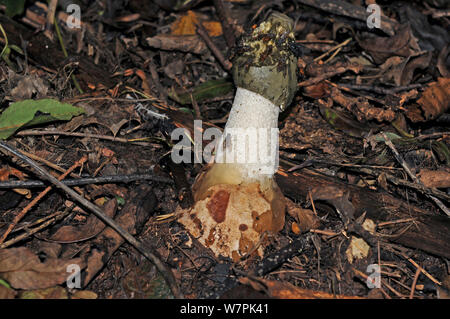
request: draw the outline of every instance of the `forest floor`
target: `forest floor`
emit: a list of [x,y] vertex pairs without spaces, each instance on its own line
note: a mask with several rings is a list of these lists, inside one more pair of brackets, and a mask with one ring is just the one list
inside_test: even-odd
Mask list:
[[[0,1],[1,50],[0,71],[0,189],[0,298],[175,298],[337,298],[432,299],[447,298],[450,290],[450,148],[450,32],[449,6],[447,1],[365,1],[309,0],[284,1],[220,0],[214,1],[78,0],[74,12],[64,7],[66,1],[26,2],[23,8],[15,8],[19,2]],[[201,120],[203,127],[223,128],[232,105],[235,88],[230,71],[234,49],[241,35],[260,23],[273,11],[280,11],[295,20],[293,52],[298,56],[298,91],[291,105],[280,116],[280,167],[275,178],[288,201],[285,225],[281,232],[271,235],[262,260],[255,256],[236,261],[218,257],[194,239],[177,220],[179,209],[193,207],[191,186],[205,163],[173,163],[171,131],[183,127],[192,135],[195,120]],[[116,222],[144,246],[142,250],[97,218],[88,205],[51,183],[21,158],[6,149],[4,145],[39,164],[50,176],[75,182],[70,187]],[[81,278],[67,278],[70,265],[81,271]],[[157,269],[149,254],[164,266]],[[36,100],[51,99],[38,106]],[[271,265],[274,254],[280,258]]]

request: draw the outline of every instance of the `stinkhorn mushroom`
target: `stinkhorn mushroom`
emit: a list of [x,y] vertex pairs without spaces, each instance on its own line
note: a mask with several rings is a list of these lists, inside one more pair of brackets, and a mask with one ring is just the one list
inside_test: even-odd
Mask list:
[[278,166],[278,114],[292,102],[297,86],[296,59],[290,48],[294,40],[292,19],[281,13],[272,13],[268,19],[252,30],[250,34],[243,37],[233,60],[232,74],[237,90],[224,132],[216,150],[215,161],[197,177],[193,187],[195,206],[180,216],[178,220],[201,243],[216,254],[236,260],[249,253],[256,252],[259,256],[263,256],[263,247],[267,241],[261,240],[261,235],[266,232],[276,233],[283,228],[285,220],[285,198],[273,178]]

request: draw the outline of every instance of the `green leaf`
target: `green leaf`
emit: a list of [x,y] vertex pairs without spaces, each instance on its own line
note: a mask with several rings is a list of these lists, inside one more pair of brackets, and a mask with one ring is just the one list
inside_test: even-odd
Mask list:
[[25,127],[47,123],[60,120],[66,121],[71,119],[73,116],[77,116],[85,112],[82,108],[72,106],[71,104],[61,102],[51,99],[42,99],[40,100],[28,100],[12,103],[0,116],[0,139],[5,139],[11,136],[19,129]]
[[343,112],[322,106],[320,106],[319,109],[322,115],[329,124],[334,128],[342,131],[351,136],[356,137],[361,137],[365,135],[369,132],[370,128],[369,124],[363,125],[351,118]]
[[24,10],[24,5],[26,0],[0,0],[0,4],[2,4],[6,6],[6,15],[10,17],[14,17],[13,16],[22,14]]
[[194,88],[191,93],[178,93],[174,91],[170,92],[169,95],[174,100],[183,105],[192,103],[191,96],[195,99],[198,104],[206,100],[225,95],[232,91],[234,87],[232,83],[225,79],[220,79],[218,80],[211,80],[203,83]]
[[0,285],[2,285],[7,288],[11,289],[11,286],[4,280],[0,278]]
[[119,206],[121,206],[125,205],[125,199],[123,197],[117,196],[115,197],[117,202]]

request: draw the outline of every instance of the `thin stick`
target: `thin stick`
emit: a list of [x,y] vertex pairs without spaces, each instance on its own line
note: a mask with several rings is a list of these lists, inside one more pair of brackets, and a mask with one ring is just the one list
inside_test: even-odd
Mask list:
[[[395,147],[387,135],[383,132],[381,133],[385,141],[385,143],[391,150],[394,154],[395,157],[413,181],[419,185],[424,186],[422,183],[410,169],[406,162],[403,159],[396,149]],[[437,198],[429,194],[425,193],[425,195],[432,199],[441,210],[450,217],[450,210]]]
[[35,162],[21,153],[10,145],[0,140],[0,147],[10,152],[32,167],[44,178],[67,193],[72,198],[82,205],[90,210],[100,219],[106,224],[118,233],[141,253],[153,263],[162,275],[170,287],[173,294],[176,298],[184,298],[177,284],[173,274],[160,260],[157,256],[150,252],[148,248],[135,238],[119,225],[111,218],[104,213],[100,208],[88,201],[73,190],[59,181]]
[[[35,130],[25,130],[17,133],[15,134],[19,136],[42,135],[61,135],[68,136],[83,137],[94,138],[113,141],[116,142],[128,143],[132,143],[135,141],[133,140],[105,135],[92,134],[86,133],[73,132],[69,132],[54,130],[45,131]],[[143,143],[138,143],[143,145],[147,145],[149,144]]]
[[318,216],[315,206],[314,201],[312,197],[312,195],[311,191],[308,191],[309,199],[310,199],[314,214],[317,216]]
[[[364,273],[353,267],[352,268],[352,269],[356,275],[358,275],[363,278],[363,279],[368,280],[369,277]],[[386,291],[381,287],[379,289],[387,299],[392,299]]]
[[427,277],[432,281],[438,285],[442,285],[442,283],[437,280],[423,268],[419,265],[412,259],[401,253],[400,254],[405,258],[419,270]]
[[412,285],[409,297],[409,299],[413,299],[414,294],[416,286],[419,276],[421,272],[419,268],[417,268]]
[[[348,38],[343,42],[333,47],[329,50],[323,54],[318,57],[314,59],[314,62],[318,62],[319,61],[328,55],[332,52],[336,50],[340,49],[349,43],[352,39],[353,38]],[[336,55],[334,54],[332,57],[333,57]]]
[[0,249],[3,249],[8,247],[24,239],[29,237],[34,234],[47,227],[53,223],[59,220],[60,220],[69,214],[71,210],[70,206],[66,211],[53,213],[52,215],[46,217],[43,222],[40,220],[33,224],[38,224],[42,222],[42,224],[32,229],[30,229],[31,225],[28,225],[25,229],[25,233],[18,236],[7,241],[2,244],[0,244]]
[[236,39],[234,34],[233,23],[230,17],[229,13],[226,9],[224,5],[223,0],[214,0],[213,2],[218,16],[222,26],[223,32],[224,37],[229,48],[231,48],[235,46]]
[[203,40],[207,46],[211,51],[213,54],[217,59],[224,69],[224,70],[229,71],[231,70],[232,64],[229,60],[225,59],[225,58],[222,53],[213,42],[209,36],[207,32],[201,24],[202,23],[198,23],[196,31],[198,34]]
[[401,223],[412,222],[416,221],[416,219],[414,218],[406,218],[404,219],[400,219],[392,221],[382,222],[377,224],[377,227],[383,227],[387,225],[389,225]]
[[[9,234],[18,223],[26,214],[31,208],[35,206],[35,204],[47,194],[52,188],[52,186],[49,186],[37,196],[22,209],[22,210],[14,219],[0,239],[0,245],[3,243]],[[73,165],[64,173],[58,177],[58,181],[61,181],[63,179],[72,172],[76,168],[80,166],[85,162],[87,161],[87,156],[85,156],[82,158]]]
[[330,231],[323,230],[317,229],[311,229],[310,232],[313,233],[317,233],[322,235],[331,236],[336,236],[341,234],[342,233],[337,233]]
[[[164,177],[151,174],[133,174],[129,175],[113,175],[97,177],[85,177],[73,179],[66,179],[61,182],[68,186],[76,186],[92,184],[108,183],[127,183],[137,181],[148,180],[157,182],[173,184],[173,180],[169,178]],[[0,189],[23,188],[32,188],[45,187],[46,185],[44,182],[36,180],[28,180],[26,181],[17,180],[13,181],[8,181],[0,182]]]
[[200,120],[202,120],[202,117],[200,109],[198,104],[195,98],[194,98],[192,93],[191,92],[190,96],[193,107],[195,114],[195,119]]

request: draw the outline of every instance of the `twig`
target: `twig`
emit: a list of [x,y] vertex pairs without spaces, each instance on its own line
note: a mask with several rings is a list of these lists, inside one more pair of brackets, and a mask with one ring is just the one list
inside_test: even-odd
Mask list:
[[420,140],[433,138],[445,136],[450,136],[450,132],[446,131],[448,132],[440,132],[417,136],[416,139],[420,139]]
[[[37,196],[29,203],[22,210],[14,219],[12,223],[9,226],[0,239],[0,244],[2,244],[5,240],[9,234],[18,223],[33,206],[49,192],[52,188],[52,186],[49,186]],[[63,179],[72,172],[76,168],[80,166],[85,162],[87,161],[87,156],[85,156],[82,158],[73,165],[64,173],[60,176],[59,176],[57,180],[60,181]]]
[[[117,137],[112,136],[95,134],[75,132],[69,132],[54,130],[43,131],[37,130],[24,130],[15,134],[19,136],[42,135],[61,135],[68,136],[83,137],[94,138],[113,141],[115,142],[130,143],[137,143],[135,139],[128,139]],[[139,144],[143,144],[143,143],[139,141]]]
[[413,259],[409,257],[404,253],[395,248],[395,246],[391,244],[391,245],[385,247],[390,251],[397,255],[402,257],[407,260],[418,269],[428,278],[436,284],[440,286],[443,284],[437,280],[422,267],[416,263]]
[[419,276],[421,272],[419,268],[417,268],[412,285],[409,297],[409,299],[413,299],[414,294],[416,286]]
[[[87,177],[72,179],[66,179],[61,182],[68,186],[76,186],[92,184],[111,183],[131,183],[129,182],[148,180],[156,182],[173,184],[173,180],[162,176],[158,176],[153,174],[132,174],[128,175],[112,175],[97,177]],[[45,187],[46,185],[44,182],[36,180],[28,180],[26,181],[17,180],[13,181],[8,181],[0,182],[0,189],[23,188],[32,188]]]
[[[444,200],[450,201],[450,196],[444,192],[434,188],[427,187],[423,185],[420,185],[410,181],[398,178],[388,173],[385,172],[386,180],[395,185],[399,185],[414,189],[414,190],[419,191],[423,193],[429,194]],[[334,164],[332,165],[340,166],[349,167],[349,170],[374,176],[379,176],[379,172],[371,169],[369,165],[353,165],[349,164],[349,165]],[[374,166],[371,168],[384,168],[379,166]],[[397,170],[402,168],[390,168],[391,170],[397,169]],[[355,168],[362,168],[360,169],[353,169]]]
[[333,236],[331,237],[335,236],[343,234],[341,233],[343,232],[339,233],[338,233],[330,231],[317,229],[310,229],[309,232],[314,233],[315,233],[327,236]]
[[[323,54],[318,57],[314,59],[314,62],[318,62],[319,61],[328,55],[332,52],[340,49],[349,43],[352,39],[353,38],[349,38],[347,39],[341,43],[333,47],[329,50]],[[334,54],[331,56],[333,57],[336,55]]]
[[190,96],[193,107],[195,114],[195,119],[200,120],[202,120],[202,117],[200,109],[198,104],[192,93],[190,93]]
[[423,87],[423,85],[421,84],[411,84],[406,86],[402,86],[396,87],[389,89],[381,87],[376,86],[364,85],[356,85],[350,84],[338,83],[338,85],[339,85],[346,88],[354,90],[359,90],[370,91],[375,93],[388,95],[392,95],[399,92],[404,91],[410,90]]
[[118,233],[141,253],[153,263],[164,278],[168,284],[173,294],[177,298],[183,298],[183,296],[170,269],[165,266],[157,256],[150,252],[148,248],[135,238],[108,216],[98,207],[85,199],[73,190],[59,181],[31,159],[25,156],[13,147],[2,141],[0,141],[0,147],[10,152],[32,167],[44,178],[67,193],[72,198],[82,205],[90,210],[100,219],[106,224]]
[[352,66],[348,67],[341,66],[343,67],[338,67],[334,70],[329,72],[326,72],[318,76],[299,83],[298,84],[299,87],[303,87],[313,85],[318,83],[322,81],[333,77],[336,75],[344,73],[353,68],[351,67]]
[[419,265],[412,259],[408,257],[402,253],[398,253],[401,255],[417,268],[419,270],[427,277],[432,281],[438,285],[442,285],[442,283],[437,280],[423,268]]
[[0,249],[6,248],[18,242],[27,238],[43,229],[47,227],[53,223],[60,220],[69,214],[72,208],[73,207],[69,207],[63,212],[56,212],[49,216],[46,216],[44,220],[41,219],[34,223],[35,224],[43,223],[35,228],[31,229],[29,228],[33,225],[28,225],[24,227],[25,233],[18,236],[1,244],[0,245]]
[[[387,135],[383,132],[382,131],[382,135],[385,141],[385,144],[390,148],[398,162],[399,162],[406,172],[415,183],[424,187],[422,183],[410,169],[406,162],[403,159],[396,149],[395,147]],[[425,193],[426,197],[427,196],[434,201],[439,208],[450,217],[450,210],[437,198],[429,194]]]
[[[364,273],[353,267],[352,268],[353,272],[357,275],[361,277],[365,280],[367,281],[369,278],[369,276]],[[387,299],[392,299],[386,291],[381,287],[380,286],[380,290]]]
[[202,23],[198,23],[196,31],[198,34],[203,40],[207,46],[211,51],[225,70],[230,72],[232,65],[232,63],[224,57],[222,53],[213,42],[209,36],[207,32],[201,24]]
[[236,39],[235,38],[233,26],[233,22],[230,17],[229,14],[224,5],[223,0],[214,0],[213,2],[218,16],[221,23],[224,37],[227,44],[229,48],[231,48],[235,46]]
[[398,224],[400,223],[413,222],[417,220],[413,218],[406,218],[404,219],[400,219],[392,221],[382,222],[377,224],[377,227],[383,227],[389,225]]

